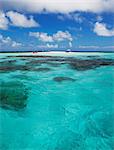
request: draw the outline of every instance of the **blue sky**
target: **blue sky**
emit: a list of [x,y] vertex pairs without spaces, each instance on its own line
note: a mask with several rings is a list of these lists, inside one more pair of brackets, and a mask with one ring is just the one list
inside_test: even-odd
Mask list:
[[16,0],[0,0],[1,5],[0,6],[0,51],[23,51],[46,50],[67,50],[67,49],[83,51],[114,51],[114,10],[112,6],[114,6],[114,0],[87,0],[85,4],[84,0],[79,1],[75,0],[62,0],[64,1],[50,0],[34,0],[34,2],[31,0],[23,0],[20,2]]

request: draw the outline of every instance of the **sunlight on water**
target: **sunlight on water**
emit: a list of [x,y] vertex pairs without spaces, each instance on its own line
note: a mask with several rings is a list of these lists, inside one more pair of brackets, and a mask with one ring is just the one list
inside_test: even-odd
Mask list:
[[114,95],[114,59],[113,54],[108,54],[93,56],[89,55],[73,57],[66,57],[46,56],[42,57],[38,56],[34,57],[20,56],[22,57],[10,56],[1,55],[1,64],[0,68],[1,72],[0,81],[1,86],[0,93],[0,150],[113,150],[114,148]]

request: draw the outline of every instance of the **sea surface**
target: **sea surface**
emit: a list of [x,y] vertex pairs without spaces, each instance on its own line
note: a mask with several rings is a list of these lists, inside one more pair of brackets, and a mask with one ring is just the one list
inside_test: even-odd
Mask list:
[[0,150],[114,150],[114,53],[93,53],[81,53],[77,55],[61,55],[57,56],[55,55],[41,56],[20,54],[0,54],[0,103]]

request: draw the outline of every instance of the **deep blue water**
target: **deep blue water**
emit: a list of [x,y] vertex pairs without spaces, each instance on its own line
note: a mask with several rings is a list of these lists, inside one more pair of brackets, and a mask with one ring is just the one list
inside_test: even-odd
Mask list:
[[[114,54],[106,54],[96,54],[95,56],[91,56],[91,54],[78,56],[75,56],[75,59],[83,61],[80,69],[80,64],[75,67],[69,64],[68,60],[63,61],[57,60],[58,58],[53,57],[49,58],[41,57],[8,57],[4,55],[1,56],[1,67],[2,69],[0,77],[1,87],[1,94],[0,123],[0,150],[113,150],[114,148],[114,65],[99,65],[95,66],[95,62],[90,63],[91,68],[86,65],[82,66],[85,62],[82,60],[93,60],[104,61],[114,62]],[[21,102],[15,104],[15,101],[23,101]],[[73,61],[73,57],[69,62]],[[29,66],[26,69],[25,66]],[[12,99],[14,100],[12,103]]]

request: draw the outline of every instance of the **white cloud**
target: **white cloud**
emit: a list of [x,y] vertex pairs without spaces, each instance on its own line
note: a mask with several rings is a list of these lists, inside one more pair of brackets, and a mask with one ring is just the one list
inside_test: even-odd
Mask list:
[[3,38],[5,37],[1,36],[1,40],[3,44],[10,44],[12,41],[10,37]]
[[27,28],[32,27],[36,27],[40,25],[34,20],[32,16],[29,17],[31,18],[28,18],[24,15],[17,12],[11,11],[10,11],[6,13],[7,17],[9,17],[10,20],[12,25],[20,27],[25,27],[23,28],[29,27]]
[[72,42],[69,42],[69,47],[72,48]]
[[11,45],[12,41],[13,40],[9,37],[2,37],[4,36],[0,34],[0,41],[1,45]]
[[77,48],[84,49],[98,49],[99,47],[100,46],[88,45],[82,45]]
[[99,12],[114,12],[114,8],[113,10],[114,4],[114,0],[33,0],[20,0],[22,1],[14,0],[2,0],[0,1],[1,5],[1,9],[11,9],[24,11],[35,12],[41,12],[45,10],[49,12],[54,12],[67,13],[77,11],[86,11],[98,13]]
[[114,52],[114,46],[103,46],[104,49],[112,49]]
[[82,45],[78,46],[78,48],[83,49],[92,49],[90,50],[95,49],[101,50],[101,49],[114,50],[114,45],[110,46],[111,45],[104,46],[90,45]]
[[8,20],[3,12],[0,11],[0,29],[5,30],[8,28]]
[[29,28],[32,27],[38,27],[39,25],[40,24],[36,22],[33,18],[33,16],[31,16],[28,18],[24,15],[17,12],[11,11],[10,11],[6,13],[5,13],[1,11],[0,12],[0,28],[1,30],[5,30],[8,29],[8,26],[11,25],[19,27]]
[[40,41],[47,42],[53,42],[53,37],[51,36],[46,33],[40,32],[42,33],[38,32],[30,32],[29,35],[39,39]]
[[108,29],[106,25],[107,24],[96,22],[94,28],[94,32],[99,36],[105,36],[109,37],[110,36],[114,36],[114,28],[112,29]]
[[86,19],[82,16],[81,15],[80,13],[70,13],[68,14],[64,14],[58,15],[58,19],[63,21],[67,19],[77,21],[75,22],[81,23]]
[[37,48],[42,49],[57,49],[59,47],[58,44],[54,44],[46,43],[46,44],[34,46]]
[[58,48],[58,44],[50,44],[48,43],[46,44],[47,48]]
[[96,19],[99,23],[100,22],[103,20],[103,17],[99,15],[96,17]]
[[0,45],[4,47],[5,46],[15,47],[16,48],[22,46],[22,43],[17,42],[13,40],[9,37],[4,37],[4,36],[0,34]]
[[40,41],[45,42],[53,42],[57,41],[58,42],[68,40],[68,41],[72,41],[73,40],[71,35],[68,31],[62,32],[64,31],[58,31],[58,32],[52,35],[47,35],[49,34],[45,33],[40,32],[42,33],[38,32],[31,32],[30,31],[29,36],[32,36],[39,39]]
[[22,43],[19,43],[15,41],[12,41],[12,47],[18,47],[22,46]]
[[53,39],[56,41],[62,41],[67,40],[72,41],[73,40],[71,35],[68,31],[62,32],[64,31],[58,31],[57,33],[53,34]]

